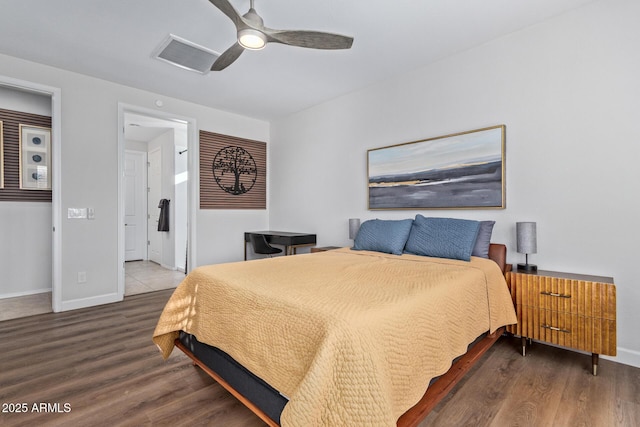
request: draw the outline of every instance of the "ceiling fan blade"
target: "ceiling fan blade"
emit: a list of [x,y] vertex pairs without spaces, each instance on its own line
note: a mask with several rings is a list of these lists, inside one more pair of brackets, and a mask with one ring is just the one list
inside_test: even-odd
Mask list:
[[210,2],[231,19],[235,26],[239,27],[243,22],[242,18],[228,0],[209,0]]
[[229,48],[223,53],[218,58],[213,64],[210,71],[220,71],[224,69],[230,65],[244,52],[244,48],[237,42]]
[[267,36],[268,41],[307,48],[322,49],[347,49],[351,48],[354,38],[337,34],[313,31],[295,30],[274,30],[265,28],[264,32]]

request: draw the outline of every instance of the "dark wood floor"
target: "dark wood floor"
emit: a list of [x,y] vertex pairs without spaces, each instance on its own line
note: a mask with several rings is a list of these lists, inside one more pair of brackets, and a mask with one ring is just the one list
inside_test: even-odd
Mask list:
[[[128,297],[121,303],[63,313],[53,313],[0,322],[0,405],[0,426],[64,425],[87,426],[107,425],[112,426],[176,425],[263,426],[262,422],[198,369],[178,350],[165,363],[150,339],[161,309],[170,295],[170,290]],[[590,357],[534,343],[525,359],[517,353],[519,340],[502,338],[482,359],[471,372],[423,422],[422,426],[640,426],[640,369],[602,360],[598,377],[589,374]],[[15,413],[16,405],[26,404],[26,413]]]

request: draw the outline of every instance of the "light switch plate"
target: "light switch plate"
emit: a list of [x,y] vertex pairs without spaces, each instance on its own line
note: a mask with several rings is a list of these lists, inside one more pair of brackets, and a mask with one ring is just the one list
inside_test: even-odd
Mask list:
[[87,209],[85,208],[68,208],[68,219],[86,219],[87,217]]

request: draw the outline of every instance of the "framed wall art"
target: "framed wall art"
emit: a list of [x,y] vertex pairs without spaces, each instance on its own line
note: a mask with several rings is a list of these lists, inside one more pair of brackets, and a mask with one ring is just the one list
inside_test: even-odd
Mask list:
[[368,150],[367,155],[369,209],[426,209],[435,208],[450,209],[473,208],[505,208],[505,124],[491,127]]
[[266,209],[266,143],[262,142],[204,131],[200,130],[200,209]]
[[19,127],[20,141],[20,158],[19,162],[20,166],[20,188],[31,190],[51,190],[51,129],[42,127],[25,125],[21,124]]

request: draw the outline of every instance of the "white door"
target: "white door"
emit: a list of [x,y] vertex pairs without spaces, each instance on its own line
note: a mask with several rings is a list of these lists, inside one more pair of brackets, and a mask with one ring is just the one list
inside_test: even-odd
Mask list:
[[147,230],[146,211],[147,207],[146,194],[146,152],[130,151],[125,151],[124,173],[125,211],[124,221],[125,229],[125,261],[142,260],[147,258]]
[[148,152],[148,199],[148,255],[150,260],[162,265],[162,232],[157,232],[159,219],[160,210],[158,206],[161,198],[161,175],[162,169],[161,165],[162,157],[160,148]]

